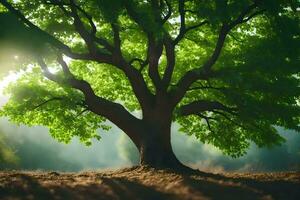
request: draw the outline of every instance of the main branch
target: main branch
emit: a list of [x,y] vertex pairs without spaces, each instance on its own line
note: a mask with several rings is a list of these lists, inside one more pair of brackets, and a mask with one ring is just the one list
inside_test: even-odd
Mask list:
[[[213,66],[217,61],[220,55],[224,45],[227,36],[233,28],[240,24],[244,23],[263,12],[263,10],[256,11],[259,1],[257,1],[251,5],[241,12],[241,13],[236,19],[229,23],[222,23],[218,36],[217,40],[216,45],[212,54],[209,58],[200,68],[196,68],[189,71],[180,79],[175,90],[176,91],[172,91],[173,101],[173,105],[176,105],[184,96],[194,82],[198,80],[205,80],[211,78],[214,74],[211,70]],[[181,13],[181,17],[184,24],[184,15],[182,10]],[[181,30],[183,30],[185,26],[183,23]],[[185,5],[182,2],[181,6]],[[183,0],[179,1],[184,2]]]
[[[104,40],[100,38],[93,38],[89,32],[85,28],[78,14],[78,11],[85,12],[75,4],[75,1],[71,1],[67,6],[71,6],[71,13],[69,13],[74,19],[74,24],[76,29],[81,36],[86,42],[89,47],[90,52],[85,54],[81,54],[73,52],[70,47],[66,45],[55,37],[44,31],[37,26],[31,22],[18,10],[13,7],[8,1],[4,0],[0,0],[0,3],[4,6],[13,14],[18,18],[31,29],[37,32],[42,35],[45,39],[45,41],[60,51],[60,52],[73,59],[95,61],[99,63],[105,63],[110,64],[116,67],[124,72],[127,77],[140,104],[143,110],[150,109],[149,106],[151,103],[153,96],[149,90],[142,75],[140,71],[136,69],[128,62],[124,59],[120,51],[120,47],[121,43],[118,31],[118,26],[112,23],[112,27],[114,34],[114,40],[115,46],[112,46]],[[102,44],[109,49],[108,50],[112,52],[112,55],[102,53],[95,49],[94,41]],[[91,19],[91,15],[87,17]],[[70,12],[69,10],[64,12]],[[47,71],[44,72],[48,73]]]
[[73,88],[79,90],[84,94],[85,98],[85,104],[87,105],[87,109],[96,114],[102,116],[106,118],[118,126],[122,130],[134,141],[139,141],[139,135],[138,131],[142,131],[133,125],[139,124],[140,120],[135,117],[130,113],[120,104],[112,102],[96,95],[90,84],[86,81],[77,79],[70,71],[67,65],[63,60],[62,57],[58,57],[58,61],[64,71],[65,79],[62,79],[49,71],[47,66],[45,62],[44,62],[42,58],[38,58],[38,62],[42,69],[44,73],[45,77],[59,84],[63,84],[66,83]]

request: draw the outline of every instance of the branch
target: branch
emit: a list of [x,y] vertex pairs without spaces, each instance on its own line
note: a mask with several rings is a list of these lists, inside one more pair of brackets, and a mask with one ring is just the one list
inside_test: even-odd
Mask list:
[[[132,66],[123,58],[121,50],[121,43],[120,32],[119,28],[117,24],[111,24],[112,29],[113,33],[114,43],[114,47],[109,47],[112,51],[112,56],[107,56],[107,60],[106,63],[109,63],[115,66],[124,72],[127,77],[140,104],[142,108],[142,109],[146,109],[146,107],[150,104],[151,98],[151,93],[148,89],[143,77],[141,73]],[[88,43],[90,38],[89,38],[81,27],[83,26],[82,23],[78,17],[75,8],[73,8],[73,13],[76,20],[78,24],[78,31],[83,31],[82,34],[83,37],[86,37]],[[96,55],[100,55],[105,56],[102,54],[97,53]],[[73,7],[76,5],[73,2]]]
[[202,66],[202,68],[206,73],[210,71],[212,66],[215,64],[220,55],[220,54],[225,42],[225,40],[229,32],[235,27],[239,24],[247,22],[255,16],[263,12],[263,10],[258,12],[255,12],[245,19],[244,19],[246,15],[247,15],[253,10],[257,7],[257,2],[251,5],[243,11],[241,13],[236,20],[235,20],[228,24],[224,23],[223,24],[220,30],[216,46],[213,53],[206,63]]
[[159,61],[163,51],[163,43],[160,41],[156,41],[156,39],[153,34],[148,34],[148,48],[147,55],[149,62],[149,69],[148,74],[157,90],[158,89],[161,87],[160,82],[161,84],[161,79],[158,71]]
[[207,125],[210,132],[214,133],[214,132],[211,127],[209,120],[211,119],[216,120],[214,118],[203,115],[199,113],[197,115],[205,120]]
[[[101,45],[107,50],[111,52],[113,52],[113,48],[109,43],[108,41],[103,38],[99,37],[96,37],[96,33],[97,31],[96,26],[93,21],[91,16],[82,8],[76,4],[73,0],[70,1],[70,3],[66,3],[58,0],[44,0],[43,2],[48,5],[55,5],[59,7],[65,14],[67,16],[72,17],[74,21],[74,25],[76,30],[84,41],[88,48],[91,55],[97,55],[98,59],[104,59],[104,61],[101,61],[107,63],[108,60],[110,65],[111,63],[109,57],[110,56],[103,53],[99,51],[102,51],[96,47],[94,43],[96,42],[97,43]],[[77,11],[77,10],[82,13],[89,22],[89,23],[91,27],[91,31],[89,32],[85,27]],[[63,6],[69,6],[67,7],[71,8],[71,12],[67,11],[65,7]]]
[[[145,82],[141,73],[132,66],[130,64],[126,63],[124,59],[120,57],[114,61],[110,55],[102,54],[98,52],[95,54],[87,53],[89,54],[80,54],[72,52],[70,48],[54,37],[41,29],[32,23],[20,12],[13,7],[5,0],[0,0],[0,2],[11,12],[15,15],[30,28],[46,37],[49,43],[58,49],[64,54],[73,59],[77,59],[95,61],[101,63],[101,62],[111,64],[122,70],[128,78],[132,86],[133,90],[139,101],[142,108],[146,108],[145,104],[149,105],[152,97],[152,95],[147,86]],[[43,66],[43,71],[48,79],[58,82],[57,77],[52,76],[45,64],[41,59],[38,59],[41,66]],[[77,19],[77,23],[78,29],[81,29],[80,20],[78,14],[76,17],[76,4],[73,3],[73,14]],[[83,30],[80,30],[89,43],[89,33]],[[101,38],[96,40],[100,43]]]
[[140,69],[139,70],[140,72],[145,68],[148,63],[148,58],[145,60],[143,60],[139,58],[134,58],[130,60],[129,63],[131,66],[134,62],[138,62],[140,65]]
[[106,118],[115,124],[121,129],[125,132],[135,141],[139,141],[139,137],[138,133],[133,131],[132,124],[138,124],[140,120],[135,117],[124,108],[121,104],[115,103],[104,98],[97,96],[91,86],[87,81],[77,79],[70,71],[67,65],[63,60],[62,57],[58,57],[58,61],[61,65],[64,71],[65,75],[67,75],[66,79],[64,82],[55,75],[50,73],[47,66],[44,62],[42,58],[38,58],[38,61],[41,66],[42,70],[47,72],[46,77],[55,82],[59,84],[63,84],[67,83],[71,87],[80,91],[84,94],[86,107],[88,110],[98,115],[102,116]]
[[113,31],[114,45],[114,54],[115,54],[119,57],[123,56],[122,55],[121,50],[121,45],[120,32],[119,28],[117,24],[113,24],[112,22],[111,26]]
[[230,36],[236,41],[241,43],[245,41],[240,39],[239,39],[231,33],[228,33],[229,37]]
[[210,72],[209,74],[202,71],[199,71],[198,68],[197,68],[187,72],[179,81],[171,92],[172,102],[171,101],[172,106],[176,106],[176,105],[184,96],[192,84],[194,82],[197,80],[206,80],[209,78],[214,76],[214,74]]
[[168,11],[166,15],[162,20],[162,24],[166,23],[169,18],[171,17],[172,13],[172,8],[171,4],[169,0],[165,0],[166,6],[167,4]]
[[52,101],[61,100],[63,100],[63,98],[59,97],[54,97],[52,98],[47,100],[41,103],[36,106],[33,107],[33,111],[34,110]]
[[211,68],[215,63],[219,57],[222,49],[224,45],[224,44],[227,34],[230,30],[229,26],[227,24],[223,24],[220,30],[218,38],[216,45],[216,46],[213,53],[206,63],[202,66],[201,70],[205,71],[203,72],[208,74]]
[[261,14],[267,10],[263,9],[261,10],[260,10],[256,12],[255,12],[243,20],[243,23],[247,22],[256,16],[260,14]]
[[196,86],[198,87],[193,87],[188,89],[187,91],[201,90],[206,89],[220,90],[224,90],[228,88],[223,87],[219,87],[205,86]]
[[[149,71],[149,76],[154,84],[155,88],[159,90],[161,89],[161,80],[160,76],[158,72],[158,65],[159,59],[162,53],[163,48],[162,41],[157,41],[157,38],[155,38],[156,33],[155,33],[146,27],[137,10],[129,1],[125,1],[125,8],[129,16],[133,21],[137,23],[140,28],[145,32],[148,38],[148,42],[147,57],[146,62],[141,66],[140,70],[136,70],[132,65],[131,68],[126,67],[126,72],[131,72],[128,77],[135,92],[137,94],[136,92],[141,93],[137,96],[143,111],[145,110],[151,110],[155,97],[148,88],[141,73],[147,62],[149,64],[148,73]],[[156,9],[157,5],[157,0],[151,1],[152,9]],[[161,23],[161,19],[154,19],[157,23]],[[163,24],[157,24],[161,26]],[[133,81],[137,78],[138,80]]]
[[78,117],[84,113],[90,110],[86,108],[84,109],[79,113],[75,116]]
[[[78,5],[77,4],[73,4],[77,10],[81,12],[89,22],[89,23],[91,27],[90,37],[97,43],[101,45],[108,50],[108,51],[113,52],[113,46],[109,44],[109,42],[103,38],[99,37],[96,37],[97,28],[93,20],[92,16],[88,14],[85,10]],[[48,5],[54,5],[59,6],[62,11],[68,16],[73,17],[72,13],[68,12],[64,7],[65,6],[71,6],[71,3],[67,3],[57,0],[48,0],[50,1],[44,0],[43,2]]]
[[186,116],[194,114],[196,114],[207,111],[221,110],[230,113],[235,113],[236,109],[237,108],[233,108],[223,105],[222,103],[215,101],[199,100],[189,104],[181,106],[179,109],[179,112],[181,116]]
[[97,37],[95,36],[97,32],[97,28],[94,22],[93,21],[92,15],[91,17],[84,9],[79,6],[75,4],[76,8],[82,13],[83,13],[83,14],[88,20],[91,27],[91,34],[93,37]]
[[220,54],[222,48],[224,44],[225,40],[228,30],[228,26],[224,24],[223,24],[220,31],[217,43],[215,49],[213,53],[206,63],[201,67],[203,68],[196,68],[187,72],[179,81],[177,85],[178,85],[178,89],[174,92],[173,93],[174,98],[173,100],[173,104],[176,105],[183,97],[193,83],[198,80],[206,80],[211,77],[212,77],[212,73],[210,69],[212,65],[216,62]]
[[62,80],[58,79],[60,78],[50,72],[47,65],[46,64],[41,57],[37,57],[37,61],[40,66],[45,77],[54,82],[61,83],[62,83]]
[[69,78],[69,77],[74,78],[74,77],[69,68],[67,65],[67,63],[63,60],[63,56],[62,55],[58,55],[57,57],[57,61],[61,66],[65,75],[65,76]]
[[217,111],[215,111],[215,110],[211,112],[218,114],[222,116],[227,120],[236,125],[246,130],[247,130],[247,128],[241,124],[240,124],[236,122],[231,119],[230,120],[230,116],[229,118],[225,113]]
[[5,0],[0,0],[0,3],[6,8],[19,19],[30,28],[34,31],[36,31],[46,38],[46,42],[47,42],[52,45],[56,48],[62,51],[64,54],[73,59],[90,60],[94,60],[94,58],[89,54],[81,54],[73,52],[70,47],[66,45],[53,36],[46,32],[42,30],[27,19],[21,12],[17,10],[9,3]]
[[[98,52],[94,52],[93,45],[90,40],[93,39],[89,34],[90,34],[87,30],[83,29],[80,19],[77,12],[78,8],[75,3],[71,1],[72,14],[75,18],[77,28],[93,53],[83,54],[75,53],[66,45],[53,36],[42,30],[27,19],[22,13],[17,10],[9,3],[5,0],[0,0],[1,3],[12,13],[31,29],[38,32],[47,39],[46,41],[62,52],[64,54],[73,59],[77,59],[108,63],[122,70],[128,78],[135,94],[142,108],[142,110],[149,109],[154,97],[149,90],[141,73],[136,69],[125,61],[125,59],[120,55],[117,60],[113,60],[111,55],[103,54]],[[67,82],[70,86],[83,92],[87,103],[89,105],[89,109],[98,114],[105,117],[114,123],[127,133],[131,132],[135,134],[132,128],[132,124],[137,124],[136,120],[138,120],[129,113],[122,105],[108,101],[100,97],[96,96],[90,84],[83,80],[79,80],[71,76],[67,78]],[[66,84],[66,80],[51,73],[42,58],[36,58],[41,67],[45,76],[49,79],[60,84]],[[61,62],[64,72],[67,72],[65,65]],[[102,40],[101,38],[96,41]],[[126,130],[124,129],[131,129],[132,130]],[[141,129],[140,132],[144,132]]]
[[[248,21],[254,17],[264,12],[266,10],[264,9],[254,12],[251,14],[252,11],[257,8],[259,2],[263,1],[261,0],[257,0],[259,1],[256,1],[251,5],[241,12],[241,13],[237,18],[236,20],[232,21],[229,25],[230,29],[234,28],[236,25],[247,22]],[[250,15],[247,17],[245,16]]]
[[70,12],[67,11],[64,7],[64,5],[69,5],[71,4],[64,3],[59,0],[52,0],[46,1],[48,0],[42,0],[43,3],[47,5],[54,5],[59,6],[61,10],[65,13],[66,16],[71,16]]
[[81,37],[85,42],[90,52],[90,53],[94,54],[98,51],[94,43],[94,41],[90,34],[85,28],[83,23],[80,18],[80,17],[77,12],[77,6],[74,1],[75,0],[70,0],[70,3],[71,13],[70,13],[74,20],[74,24],[75,28]]
[[165,50],[166,50],[167,65],[165,69],[162,81],[165,88],[167,89],[168,85],[170,84],[171,80],[175,65],[175,47],[172,42],[171,38],[167,37],[166,37],[164,41]]
[[132,6],[134,5],[129,2],[131,1],[124,1],[124,5],[127,12],[127,13],[132,20],[133,20],[147,35],[149,32],[145,26],[145,24],[141,21],[144,19],[141,19],[139,13],[138,15],[138,10],[134,7]]
[[[140,104],[143,110],[150,104],[151,98],[151,92],[149,91],[141,73],[132,66],[126,62],[122,55],[121,48],[120,30],[117,24],[111,24],[112,30],[113,32],[114,44],[113,48],[112,46],[106,47],[112,51],[112,56],[107,56],[103,54],[97,52],[96,54],[99,58],[99,56],[106,57],[104,58],[100,58],[97,62],[105,60],[105,62],[111,64],[115,66],[124,72],[127,77]],[[87,43],[90,47],[91,51],[95,51],[91,39],[88,35],[76,11],[76,5],[73,0],[71,0],[72,11],[76,26],[78,30],[85,39]],[[95,38],[99,42],[104,42],[106,41],[100,38]]]
[[203,21],[198,24],[191,26],[188,27],[184,26],[185,27],[181,29],[178,35],[173,42],[174,44],[175,45],[176,45],[183,39],[186,34],[186,33],[190,31],[198,28],[209,23],[209,22],[205,20],[206,21]]
[[185,16],[185,11],[184,6],[185,8],[184,1],[186,0],[178,0],[178,10],[180,17],[180,26],[179,35],[175,38],[174,42],[175,46],[183,37],[186,29]]
[[[212,54],[208,60],[206,61],[202,67],[194,69],[189,71],[180,79],[178,83],[178,87],[176,91],[172,92],[173,100],[173,105],[175,105],[183,98],[185,94],[193,83],[198,80],[205,79],[207,79],[211,77],[212,73],[211,69],[218,59],[225,42],[225,40],[228,34],[233,28],[239,24],[244,23],[260,13],[262,12],[257,12],[250,14],[253,11],[257,6],[258,1],[255,2],[255,3],[251,5],[241,12],[241,14],[237,17],[238,18],[230,23],[223,23],[219,32],[217,42],[214,50]],[[245,18],[249,13],[250,17]]]
[[178,0],[178,10],[180,17],[180,28],[179,33],[175,39],[174,38],[173,44],[176,45],[183,39],[186,33],[194,29],[196,29],[206,24],[208,24],[208,21],[206,20],[203,21],[198,24],[188,27],[186,25],[186,19],[185,15],[187,11],[189,11],[190,10],[185,10],[185,0]]

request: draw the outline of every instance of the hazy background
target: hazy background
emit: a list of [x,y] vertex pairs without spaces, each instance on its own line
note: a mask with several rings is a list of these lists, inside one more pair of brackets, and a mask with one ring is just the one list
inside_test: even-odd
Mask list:
[[[80,143],[76,138],[69,144],[65,144],[59,143],[50,136],[46,128],[42,127],[33,127],[19,126],[9,123],[7,119],[0,119],[0,169],[52,170],[67,171],[74,171],[98,169],[109,168],[117,168],[134,165],[138,163],[138,152],[126,136],[114,126],[110,132],[101,133],[102,141],[95,141],[92,146],[87,147]],[[172,142],[174,150],[178,158],[183,162],[193,167],[212,172],[231,171],[287,171],[300,169],[300,134],[292,131],[285,131],[281,130],[281,132],[288,141],[281,146],[270,149],[259,149],[253,144],[249,150],[248,154],[238,159],[234,159],[223,155],[215,148],[209,145],[204,145],[197,141],[193,137],[178,133],[176,124],[174,124],[172,134]],[[1,153],[1,148],[6,150]]]

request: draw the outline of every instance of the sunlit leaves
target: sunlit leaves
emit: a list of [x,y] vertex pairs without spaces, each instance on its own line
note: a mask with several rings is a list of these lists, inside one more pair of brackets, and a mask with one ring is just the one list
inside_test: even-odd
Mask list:
[[[238,107],[238,113],[222,115],[212,112],[200,113],[210,118],[208,125],[203,117],[194,115],[184,118],[179,118],[178,122],[182,125],[182,131],[194,135],[202,142],[213,144],[225,153],[234,157],[245,154],[251,140],[259,146],[270,146],[282,143],[284,141],[278,134],[274,127],[276,125],[299,131],[300,117],[299,100],[300,96],[299,67],[299,24],[299,18],[281,7],[281,14],[270,14],[271,11],[264,16],[258,17],[234,29],[227,39],[220,58],[214,67],[217,76],[208,81],[193,84],[193,87],[212,87],[221,89],[201,89],[188,91],[181,104],[185,104],[200,99],[217,100],[225,105]],[[215,39],[208,28],[204,37],[211,37],[206,44],[199,46],[205,50],[195,53],[191,50],[186,54],[190,56],[179,57],[182,52],[178,53],[177,63],[182,62],[187,69],[192,64],[199,65],[195,61],[183,63],[182,61],[198,57],[198,61],[203,62],[210,54],[206,52],[213,47]],[[199,42],[194,44],[192,49],[200,48],[196,45],[205,40],[201,37],[195,37],[199,31],[187,36],[181,45],[190,44],[185,48],[190,49],[193,44],[185,42],[191,37]],[[216,21],[226,21],[226,16],[214,16]],[[266,4],[263,9],[271,9],[273,13],[277,6],[271,8]],[[205,11],[210,12],[217,8],[212,5],[205,6],[213,6]]]
[[89,63],[85,62],[73,61],[70,66],[73,73],[81,79],[86,80],[91,83],[92,87],[98,96],[103,97],[109,100],[114,101],[118,101],[123,103],[131,111],[140,109],[138,103],[133,93],[130,85],[124,74],[119,70],[109,65],[102,64],[98,64],[94,62]]
[[6,92],[11,94],[10,100],[3,108],[1,114],[3,116],[10,116],[10,119],[16,123],[23,123],[31,126],[36,125],[43,125],[49,128],[49,130],[52,136],[60,141],[68,142],[75,136],[79,137],[81,141],[89,146],[91,138],[101,139],[96,130],[99,128],[107,129],[107,126],[101,124],[105,121],[105,119],[87,111],[83,101],[83,95],[79,92],[73,89],[61,87],[54,83],[44,78],[38,70],[33,70],[22,77],[15,83],[11,85],[7,88]]

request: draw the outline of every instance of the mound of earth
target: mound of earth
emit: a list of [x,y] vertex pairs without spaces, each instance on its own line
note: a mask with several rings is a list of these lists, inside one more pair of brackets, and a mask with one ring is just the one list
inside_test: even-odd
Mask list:
[[187,173],[178,173],[166,170],[157,170],[145,167],[134,167],[113,171],[89,172],[71,173],[49,172],[4,171],[0,172],[0,200],[32,199],[82,199],[87,200],[89,199],[106,200],[189,200],[222,199],[247,199],[252,200],[257,199],[272,200],[283,199],[285,200],[300,199],[300,173],[293,172],[285,173],[240,173],[210,174],[196,171]]

